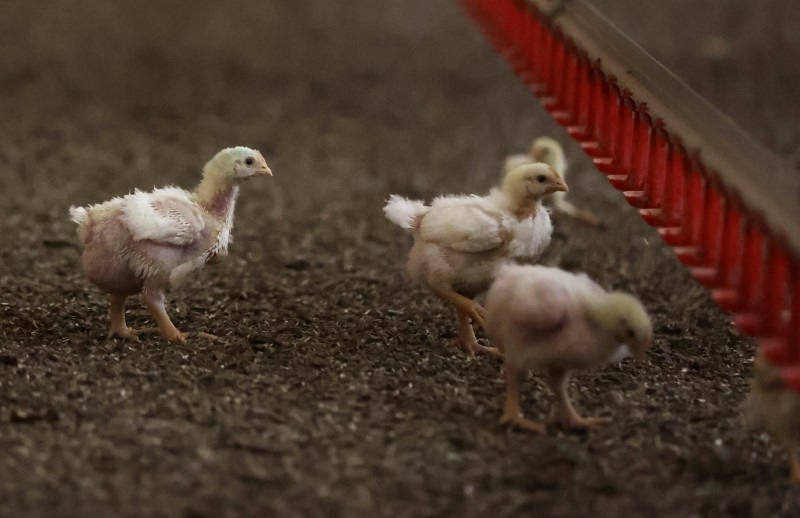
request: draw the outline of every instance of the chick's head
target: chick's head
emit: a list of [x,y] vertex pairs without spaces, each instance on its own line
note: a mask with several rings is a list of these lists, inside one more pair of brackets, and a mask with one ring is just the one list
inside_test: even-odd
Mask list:
[[546,163],[557,170],[561,171],[565,160],[564,152],[562,147],[555,139],[548,137],[539,137],[532,142],[528,155],[537,161]]
[[551,167],[543,163],[532,163],[528,162],[517,165],[508,169],[505,175],[502,186],[504,192],[515,200],[521,201],[538,201],[543,197],[557,191],[568,191],[567,185],[558,173]]
[[272,176],[272,173],[265,160],[259,151],[245,147],[239,146],[224,149],[216,154],[205,166],[203,171],[204,177],[210,177],[222,181],[241,181],[256,176]]
[[612,292],[605,296],[603,302],[594,306],[597,308],[594,317],[598,323],[617,343],[626,345],[636,360],[642,360],[645,353],[650,346],[653,338],[652,323],[644,307],[638,299],[626,293],[618,292]]

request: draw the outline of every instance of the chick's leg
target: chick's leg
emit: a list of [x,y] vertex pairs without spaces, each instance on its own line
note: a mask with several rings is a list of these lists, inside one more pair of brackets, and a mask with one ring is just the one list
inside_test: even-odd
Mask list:
[[478,343],[475,333],[470,321],[470,316],[462,310],[457,308],[456,310],[459,322],[459,336],[454,340],[454,344],[461,347],[471,356],[475,356],[476,351],[502,358],[504,356],[496,348],[484,346]]
[[111,339],[117,337],[134,342],[138,342],[139,340],[136,333],[127,327],[125,317],[125,306],[126,296],[110,294],[110,326],[107,335],[107,339]]
[[504,366],[504,370],[506,389],[506,395],[504,411],[500,419],[500,424],[512,424],[524,429],[538,433],[545,433],[545,425],[524,418],[520,405],[520,391],[521,373],[506,363]]
[[142,297],[145,305],[157,324],[158,328],[149,328],[138,331],[138,333],[145,333],[158,332],[164,339],[174,342],[185,342],[187,338],[195,335],[207,339],[214,340],[218,337],[207,333],[191,333],[181,332],[174,326],[166,312],[165,305],[165,298],[163,292],[159,290],[146,290],[142,291]]
[[553,193],[553,205],[555,209],[568,215],[582,222],[591,226],[598,227],[602,226],[601,222],[594,214],[589,211],[578,208],[566,199],[566,193],[562,192]]
[[568,393],[568,389],[569,375],[568,371],[550,371],[547,377],[548,384],[556,398],[556,410],[553,419],[568,428],[579,429],[595,428],[612,422],[610,418],[585,418],[578,415],[569,398]]
[[475,301],[464,296],[454,291],[447,289],[433,288],[433,291],[438,297],[454,306],[456,310],[465,313],[474,322],[484,328],[484,321],[486,313],[485,309]]
[[795,484],[800,484],[800,462],[795,445],[791,444],[787,447],[788,449],[788,454],[790,465],[790,477],[791,481]]

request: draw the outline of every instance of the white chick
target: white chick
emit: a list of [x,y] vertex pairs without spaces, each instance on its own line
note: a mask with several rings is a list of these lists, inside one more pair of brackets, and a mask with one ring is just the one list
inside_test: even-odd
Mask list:
[[[221,150],[204,166],[202,181],[193,193],[176,187],[167,187],[148,192],[139,191],[88,207],[70,207],[70,216],[78,226],[78,236],[85,247],[82,256],[82,266],[89,280],[110,295],[110,326],[107,336],[137,341],[140,333],[159,332],[166,340],[183,342],[189,334],[178,331],[166,314],[164,292],[187,274],[201,269],[206,263],[226,254],[231,235],[235,206],[241,182],[251,177],[272,174],[263,157],[258,151],[244,147],[235,147]],[[126,326],[124,309],[126,298],[141,292],[143,302],[159,327],[135,331]],[[205,338],[214,339],[213,335],[199,333]]]
[[769,351],[762,348],[755,360],[753,378],[745,408],[751,420],[761,425],[786,449],[790,466],[790,478],[793,483],[800,484],[800,461],[798,457],[797,449],[800,444],[800,366],[778,367],[769,362],[765,356]]
[[[562,178],[566,177],[567,164],[563,148],[557,141],[549,137],[539,137],[533,141],[527,154],[510,155],[505,162],[505,169],[529,162],[541,162],[550,165]],[[543,202],[556,210],[592,226],[600,226],[600,221],[595,215],[586,210],[579,209],[566,199],[566,192],[556,192],[544,198]]]
[[473,299],[488,288],[500,263],[517,258],[537,258],[549,243],[553,231],[548,210],[540,205],[540,201],[546,194],[569,189],[558,173],[545,164],[527,163],[507,170],[501,188],[494,188],[487,196],[442,196],[435,199],[430,206],[392,194],[384,209],[387,218],[413,234],[414,244],[409,255],[407,268],[412,280],[426,285],[432,292],[455,308],[459,322],[458,342],[471,356],[477,351],[497,354],[496,349],[478,344],[470,320],[484,326],[483,308]]
[[611,421],[604,418],[583,418],[574,410],[568,395],[569,376],[573,371],[596,367],[608,362],[618,362],[628,353],[641,360],[652,341],[652,326],[644,307],[636,298],[622,292],[608,292],[583,274],[573,274],[554,267],[508,265],[501,268],[486,297],[486,329],[488,337],[504,354],[504,372],[506,383],[506,401],[501,423],[511,423],[527,429],[542,433],[545,425],[524,418],[520,408],[520,384],[522,374],[530,369],[545,372],[548,384],[556,398],[555,420],[568,428],[584,428],[597,426]]

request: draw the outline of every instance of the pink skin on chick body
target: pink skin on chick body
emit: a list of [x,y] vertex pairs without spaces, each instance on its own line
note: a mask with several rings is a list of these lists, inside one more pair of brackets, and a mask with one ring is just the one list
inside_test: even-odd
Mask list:
[[572,428],[585,428],[607,423],[609,419],[580,417],[568,397],[568,381],[572,371],[593,368],[609,362],[619,362],[628,352],[640,360],[652,342],[652,328],[649,317],[640,302],[628,294],[606,291],[583,274],[574,274],[550,267],[509,265],[502,267],[487,295],[486,304],[486,331],[490,339],[504,353],[504,372],[506,380],[506,403],[501,422],[514,424],[540,433],[544,431],[544,425],[524,418],[520,409],[519,391],[522,374],[530,369],[544,372],[557,401],[554,418],[564,426]]
[[[90,281],[110,295],[110,325],[108,336],[137,341],[140,333],[156,332],[169,341],[184,341],[188,335],[177,330],[166,313],[164,292],[188,274],[200,269],[207,263],[227,254],[240,183],[248,178],[272,174],[263,157],[258,151],[243,147],[223,149],[204,166],[202,182],[193,193],[172,186],[148,192],[137,191],[132,194],[88,207],[71,207],[72,218],[78,225],[78,234],[85,246],[82,258],[82,266]],[[156,328],[133,331],[125,323],[124,307],[126,298],[139,293],[157,324]],[[213,339],[213,335],[198,333],[201,337]]]

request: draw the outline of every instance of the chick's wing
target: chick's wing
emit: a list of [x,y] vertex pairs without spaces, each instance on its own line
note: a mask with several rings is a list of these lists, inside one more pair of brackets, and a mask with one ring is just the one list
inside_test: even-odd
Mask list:
[[477,197],[465,197],[461,198],[440,198],[434,201],[429,212],[422,220],[420,227],[420,235],[425,241],[433,242],[460,252],[476,253],[494,250],[510,240],[510,232],[504,221],[503,213],[493,208]]

